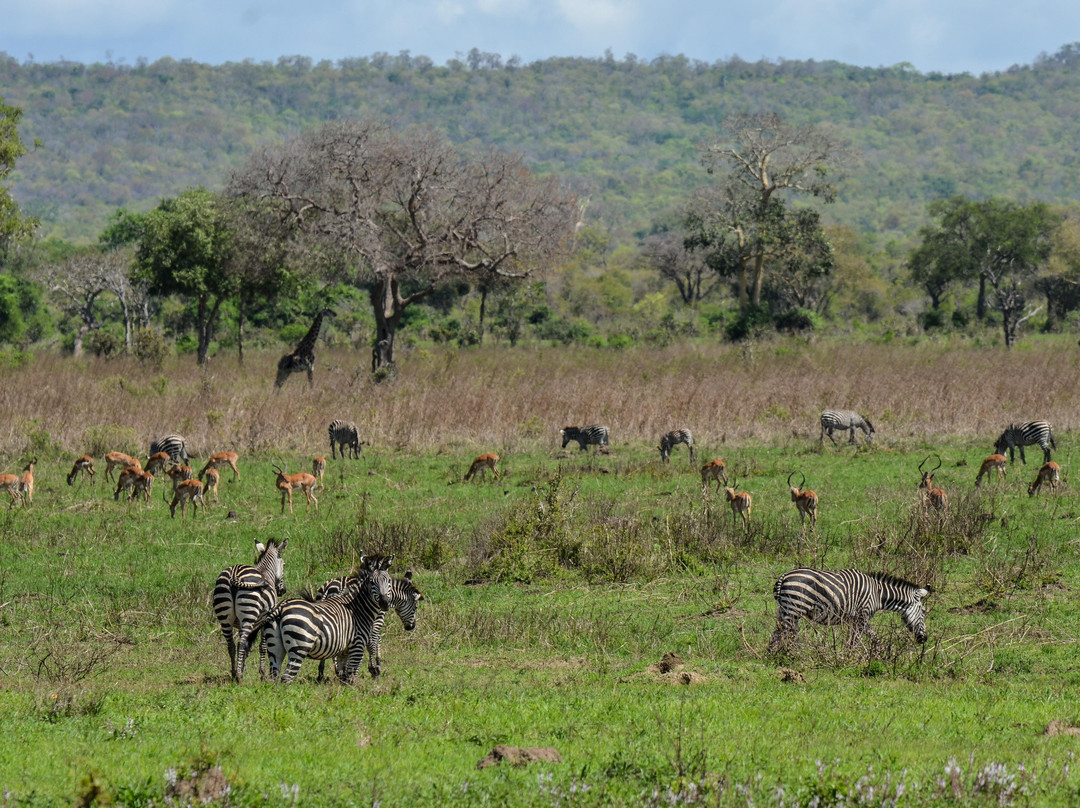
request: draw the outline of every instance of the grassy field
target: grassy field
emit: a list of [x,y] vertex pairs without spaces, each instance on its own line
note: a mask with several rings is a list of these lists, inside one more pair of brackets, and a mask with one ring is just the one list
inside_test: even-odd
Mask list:
[[[968,344],[903,344],[767,343],[748,351],[716,345],[616,352],[544,349],[414,352],[391,384],[372,386],[348,354],[320,356],[314,392],[291,382],[276,396],[269,388],[276,356],[257,357],[244,368],[221,356],[203,373],[179,358],[165,367],[39,357],[0,370],[2,472],[38,458],[34,505],[0,511],[0,791],[4,805],[797,805],[1076,804],[1080,782],[1071,767],[1080,721],[1077,662],[1080,504],[1069,482],[1080,395],[1075,342],[1034,340],[1009,353]],[[210,591],[221,568],[254,559],[254,543],[288,537],[284,577],[292,593],[346,571],[363,553],[394,552],[397,572],[411,569],[426,598],[414,633],[388,618],[378,681],[318,684],[310,661],[292,686],[228,679],[228,656],[210,610]],[[778,574],[799,564],[887,571],[930,587],[927,646],[918,646],[893,614],[875,617],[878,645],[849,647],[844,631],[804,626],[798,646],[780,657],[766,654],[776,609],[770,591]],[[158,483],[151,506],[114,501],[100,456],[111,448],[144,454],[153,436],[183,431],[199,458],[230,448],[240,452],[241,480],[222,474],[221,502],[184,521],[170,518]],[[1007,481],[973,486],[978,467],[1006,423],[1034,418],[1054,422],[1065,484],[1028,498],[1041,452],[1010,465]],[[326,449],[326,424],[339,417],[357,421],[367,445],[361,460],[331,461],[317,509],[282,513],[271,464],[301,470]],[[819,446],[816,415],[827,406],[852,406],[875,421],[874,447]],[[735,525],[721,494],[702,492],[698,467],[719,456],[755,502],[750,530]],[[917,466],[931,452],[943,459],[935,480],[950,494],[948,519],[928,515],[919,503]],[[559,449],[558,427],[596,422],[611,426],[611,454]],[[794,469],[822,498],[817,531],[803,533],[784,481]],[[476,767],[497,744],[554,748],[562,762]],[[678,446],[669,465],[659,463],[658,436],[679,425],[699,438],[696,464]],[[462,483],[472,456],[499,452],[501,481]],[[75,455],[98,456],[98,482],[68,487],[63,480]]]

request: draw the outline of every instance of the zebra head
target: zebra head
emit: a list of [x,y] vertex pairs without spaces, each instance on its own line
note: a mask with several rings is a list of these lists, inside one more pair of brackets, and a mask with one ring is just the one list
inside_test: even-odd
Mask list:
[[360,585],[371,600],[381,611],[387,611],[391,607],[392,593],[392,582],[388,571],[394,555],[388,556],[367,556],[362,560],[363,568],[361,572],[362,579]]
[[272,538],[266,545],[256,541],[256,550],[259,555],[255,565],[263,575],[264,579],[272,583],[279,598],[286,594],[286,588],[283,581],[283,559],[281,554],[287,546],[288,538],[279,544]]
[[415,629],[417,612],[419,607],[419,603],[424,600],[423,596],[412,581],[412,570],[405,572],[404,578],[396,581],[396,588],[401,594],[395,598],[394,605],[406,631],[411,631]]
[[922,645],[929,639],[925,623],[926,610],[922,600],[930,593],[924,588],[919,588],[910,594],[910,603],[900,612],[904,624],[913,634],[916,641]]

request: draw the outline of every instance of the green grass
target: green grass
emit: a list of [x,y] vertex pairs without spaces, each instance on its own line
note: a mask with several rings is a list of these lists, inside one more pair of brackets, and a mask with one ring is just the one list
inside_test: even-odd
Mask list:
[[[41,458],[34,506],[0,510],[0,733],[0,787],[16,805],[183,802],[183,793],[168,786],[220,768],[231,789],[220,804],[549,805],[697,804],[787,804],[869,787],[906,783],[902,804],[1020,799],[1021,782],[1033,804],[1072,804],[1080,783],[1062,770],[1078,740],[1044,733],[1051,721],[1080,724],[1075,642],[1080,624],[1073,593],[1080,579],[1075,540],[1080,508],[1070,487],[1032,499],[1025,492],[1038,464],[1010,466],[1008,482],[972,486],[985,445],[952,440],[937,447],[912,439],[852,450],[794,440],[734,446],[722,455],[755,502],[752,528],[735,527],[721,495],[702,495],[698,472],[681,446],[665,467],[651,445],[616,445],[608,456],[543,447],[503,456],[499,483],[462,484],[467,458],[374,449],[357,461],[331,461],[316,512],[294,498],[295,515],[281,514],[270,465],[284,458],[293,472],[310,463],[301,455],[241,459],[242,480],[221,482],[222,503],[186,520],[171,519],[157,489],[151,508],[114,502],[104,485],[67,487],[65,457]],[[214,577],[224,566],[253,559],[255,541],[289,537],[285,580],[293,592],[345,571],[364,552],[396,552],[399,572],[411,567],[426,598],[415,633],[388,619],[380,680],[317,685],[310,662],[292,687],[261,683],[253,671],[239,687],[228,680],[228,658],[208,604]],[[893,614],[877,616],[878,649],[847,648],[844,632],[804,626],[799,647],[786,658],[765,655],[775,610],[770,587],[781,572],[799,564],[886,570],[931,586],[928,645],[918,648]],[[944,526],[920,516],[917,465],[932,450],[944,459],[935,481],[949,492],[952,512]],[[475,766],[499,743],[557,748],[564,762],[523,768]],[[821,497],[819,529],[803,538],[784,480],[795,469]],[[680,654],[686,668],[665,676],[650,669],[667,651]],[[953,757],[962,773],[945,776]]]

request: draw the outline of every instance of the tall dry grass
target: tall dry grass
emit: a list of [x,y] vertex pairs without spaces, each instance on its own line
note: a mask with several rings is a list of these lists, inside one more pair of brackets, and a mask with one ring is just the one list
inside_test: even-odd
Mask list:
[[320,351],[313,391],[302,377],[293,377],[280,392],[271,388],[278,352],[253,355],[242,368],[233,355],[216,356],[204,370],[190,357],[175,357],[158,370],[131,359],[102,360],[40,355],[22,367],[0,369],[0,456],[14,459],[42,450],[81,455],[91,443],[120,442],[114,448],[144,453],[154,436],[175,431],[186,435],[196,454],[232,449],[245,453],[310,453],[327,449],[326,426],[334,417],[355,420],[363,438],[376,446],[419,453],[468,448],[511,452],[556,446],[561,426],[606,423],[614,443],[655,442],[668,429],[688,426],[702,446],[818,437],[818,415],[824,407],[854,408],[872,419],[882,442],[950,435],[992,442],[1008,422],[1045,417],[1060,433],[1076,429],[1080,405],[1080,356],[1072,339],[1035,339],[1012,351],[954,343],[846,345],[836,340],[761,342],[751,355],[739,346],[699,343],[618,351],[571,347],[484,348],[417,350],[402,358],[397,379],[376,386],[369,378],[365,355],[344,349]]

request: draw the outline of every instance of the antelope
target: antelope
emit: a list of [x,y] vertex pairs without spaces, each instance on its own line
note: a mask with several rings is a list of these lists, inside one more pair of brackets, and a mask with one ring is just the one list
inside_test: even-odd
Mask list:
[[26,465],[20,477],[19,486],[19,491],[23,498],[23,505],[32,504],[33,500],[33,491],[34,485],[33,468],[37,461],[35,458]]
[[312,459],[312,475],[317,478],[321,485],[323,481],[326,467],[326,461],[324,456],[319,456]]
[[494,475],[495,479],[499,479],[499,472],[497,466],[499,456],[493,453],[489,453],[478,456],[474,459],[469,470],[464,476],[464,480],[468,481],[479,471],[481,479],[485,477],[487,469],[491,469]]
[[708,482],[710,478],[716,481],[716,491],[718,492],[721,488],[721,479],[726,485],[726,467],[724,461],[720,459],[715,459],[702,466],[701,471],[702,487],[703,495],[706,491]]
[[976,488],[980,487],[982,477],[989,474],[992,470],[996,470],[998,479],[1002,479],[1006,477],[1006,472],[1007,458],[1002,454],[992,454],[983,460],[975,482]]
[[145,468],[148,473],[155,475],[160,474],[172,462],[170,455],[166,452],[162,451],[149,456]]
[[933,475],[941,467],[941,461],[940,456],[934,455],[938,460],[938,464],[932,469],[928,471],[923,471],[923,466],[931,455],[928,455],[920,464],[919,468],[922,478],[919,488],[926,490],[928,503],[931,508],[944,515],[947,510],[947,496],[945,491],[941,488],[933,486]]
[[173,465],[167,469],[166,473],[172,481],[173,485],[172,493],[176,495],[177,486],[182,482],[192,479],[194,475],[191,467],[187,465]]
[[791,472],[787,480],[791,495],[791,500],[795,503],[800,515],[801,524],[805,525],[805,518],[809,516],[812,530],[816,525],[816,510],[818,502],[818,495],[813,491],[802,487],[805,483],[805,474],[801,473],[802,478],[799,486],[791,486],[791,479],[795,472]]
[[10,495],[12,500],[8,508],[14,507],[15,503],[21,499],[20,480],[19,474],[0,474],[0,491],[7,490]]
[[121,491],[127,490],[129,504],[140,492],[149,503],[154,476],[138,466],[125,468],[120,474],[117,487],[114,493],[114,500],[118,501]]
[[92,456],[84,455],[76,460],[72,468],[67,477],[67,483],[69,486],[73,484],[73,480],[81,473],[89,475],[93,485],[95,473]]
[[736,492],[736,487],[737,481],[733,481],[733,486],[725,488],[725,495],[727,500],[730,504],[733,516],[733,528],[737,523],[738,516],[742,516],[744,525],[748,530],[751,517],[752,498],[747,492]]
[[284,513],[286,501],[288,501],[290,513],[293,513],[292,498],[292,491],[298,488],[303,491],[307,499],[307,508],[313,503],[317,511],[318,501],[313,492],[318,480],[313,475],[306,473],[300,473],[288,475],[285,470],[275,464],[271,464],[277,477],[276,486],[281,491],[282,501],[281,513]]
[[1046,483],[1052,490],[1056,490],[1060,479],[1060,467],[1056,462],[1050,461],[1045,463],[1039,470],[1035,481],[1029,485],[1028,492],[1029,496],[1034,496],[1038,491],[1042,484]]
[[174,496],[170,506],[171,518],[175,517],[176,507],[179,503],[182,514],[182,521],[186,521],[186,503],[190,501],[193,509],[193,519],[197,517],[198,502],[203,502],[203,483],[196,479],[187,479],[179,482],[174,489]]
[[133,467],[137,467],[141,468],[141,464],[139,460],[123,453],[114,451],[109,452],[104,455],[107,464],[105,476],[106,480],[112,479],[112,472],[114,468],[118,468],[122,470]]
[[[218,490],[218,486],[220,478],[220,474],[216,468],[203,469],[205,470],[205,479],[204,492],[207,496],[212,493],[215,502],[219,502]],[[209,497],[203,499],[204,507],[208,507]]]
[[240,480],[240,474],[236,464],[238,457],[238,453],[229,451],[213,454],[209,459],[204,467],[198,474],[199,480],[203,479],[205,473],[210,469],[215,469],[221,466],[227,465],[233,470],[233,482]]

